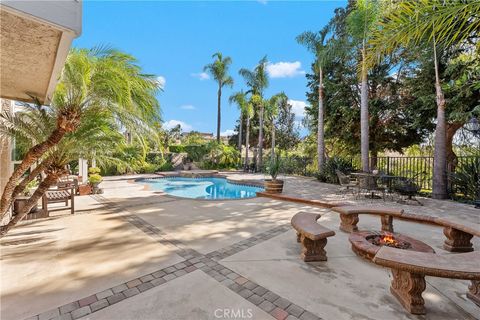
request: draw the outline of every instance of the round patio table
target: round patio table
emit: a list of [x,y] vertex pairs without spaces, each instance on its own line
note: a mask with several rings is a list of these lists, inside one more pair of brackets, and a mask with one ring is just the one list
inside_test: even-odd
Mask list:
[[[376,174],[365,172],[358,172],[356,173],[351,173],[352,176],[361,177],[369,177],[374,179],[376,187],[377,185],[378,187],[377,180],[379,179],[383,179],[388,180],[386,184],[388,189],[389,190],[393,189],[391,188],[393,180],[398,179],[405,179],[404,177],[391,175],[381,174]],[[371,195],[366,195],[365,197],[373,199],[381,199],[381,197],[380,196],[376,196],[374,190],[373,192],[372,190]]]

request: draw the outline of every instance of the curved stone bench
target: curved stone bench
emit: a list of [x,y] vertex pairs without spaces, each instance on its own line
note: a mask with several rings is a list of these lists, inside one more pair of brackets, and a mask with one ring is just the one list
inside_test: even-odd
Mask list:
[[391,292],[408,311],[413,314],[425,314],[425,308],[422,293],[426,289],[425,276],[429,276],[456,279],[471,280],[472,284],[468,287],[467,297],[480,306],[480,252],[474,252],[458,254],[439,255],[432,253],[426,253],[403,250],[384,246],[377,253],[373,259],[374,263],[391,269],[393,277],[390,288]]
[[345,206],[331,208],[332,210],[340,214],[341,223],[340,224],[340,230],[347,232],[354,232],[358,231],[357,225],[359,221],[359,214],[370,214],[381,216],[382,231],[394,232],[393,223],[393,218],[407,221],[411,221],[421,223],[443,227],[443,232],[447,239],[445,241],[443,246],[445,250],[452,252],[469,252],[474,250],[471,240],[474,236],[480,237],[480,230],[453,222],[443,218],[408,213],[401,209],[382,207]]
[[320,214],[316,214],[305,212],[299,212],[292,217],[291,222],[292,226],[297,232],[297,242],[302,243],[302,250],[301,257],[305,262],[318,261],[327,261],[326,251],[324,249],[327,243],[327,238],[335,235],[335,232],[317,223],[317,221],[321,216]]

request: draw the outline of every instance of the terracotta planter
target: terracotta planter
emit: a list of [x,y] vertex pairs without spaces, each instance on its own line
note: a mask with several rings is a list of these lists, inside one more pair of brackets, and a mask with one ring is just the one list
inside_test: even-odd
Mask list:
[[84,184],[86,185],[79,185],[78,189],[79,191],[79,196],[88,195],[92,193],[92,187],[88,184]]
[[277,179],[275,180],[270,179],[266,179],[264,183],[266,193],[273,193],[275,194],[282,193],[284,181],[282,180]]

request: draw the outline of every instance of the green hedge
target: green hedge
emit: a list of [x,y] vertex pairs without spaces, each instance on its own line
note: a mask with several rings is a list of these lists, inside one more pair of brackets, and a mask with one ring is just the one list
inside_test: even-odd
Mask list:
[[194,161],[197,162],[203,160],[206,154],[207,155],[210,150],[208,144],[205,144],[201,145],[170,145],[168,150],[172,153],[187,153],[189,158]]
[[167,148],[169,148],[169,152],[174,153],[182,153],[186,152],[185,150],[185,146],[183,145],[171,145]]

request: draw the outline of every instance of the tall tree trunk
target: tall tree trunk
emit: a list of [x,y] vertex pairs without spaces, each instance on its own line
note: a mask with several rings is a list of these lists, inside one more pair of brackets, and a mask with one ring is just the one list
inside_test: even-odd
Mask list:
[[241,112],[239,122],[238,143],[238,148],[241,156],[242,150],[242,138],[243,120],[243,115]]
[[27,170],[48,150],[53,146],[57,144],[63,137],[66,133],[66,131],[60,128],[56,128],[52,133],[48,138],[48,139],[41,143],[36,145],[29,150],[24,157],[20,165],[16,167],[5,187],[0,201],[0,221],[4,217],[8,210],[12,202],[12,196],[15,188],[18,181]]
[[275,142],[276,144],[275,135],[276,133],[275,128],[275,124],[273,120],[272,121],[272,130],[271,135],[272,133],[271,148],[271,158],[272,164],[275,159]]
[[73,132],[78,126],[80,122],[80,114],[73,108],[60,113],[57,117],[57,121],[56,128],[45,141],[30,148],[24,157],[21,164],[15,168],[4,189],[0,201],[0,221],[5,216],[12,202],[12,196],[17,183],[22,176],[42,155],[61,140],[66,133]]
[[28,184],[32,181],[39,175],[49,166],[52,161],[52,158],[48,158],[43,161],[31,171],[29,175],[26,176],[15,188],[11,198],[12,204],[18,196],[24,191]]
[[220,143],[220,139],[221,121],[221,96],[222,92],[221,91],[222,85],[220,82],[219,85],[217,97],[218,98],[217,105],[217,142]]
[[258,155],[257,166],[257,172],[259,168],[261,170],[262,170],[263,160],[263,137],[264,109],[263,102],[262,102],[260,107],[259,122],[259,129],[258,148],[258,152],[257,157]]
[[59,178],[68,173],[66,169],[56,169],[49,172],[46,177],[39,185],[37,189],[31,197],[27,201],[21,210],[7,225],[0,227],[0,238],[6,235],[9,230],[11,229],[28,214],[33,207],[37,205],[39,199],[44,195],[47,190],[57,182]]
[[245,170],[249,171],[248,170],[249,166],[249,138],[250,122],[250,118],[247,113],[246,126],[246,136],[245,143],[246,147],[245,160]]
[[443,92],[441,88],[439,74],[436,47],[436,42],[434,37],[433,47],[435,76],[436,99],[437,107],[437,120],[435,133],[434,152],[433,183],[432,198],[437,199],[443,199],[447,198],[447,175],[446,171],[447,167],[446,156],[446,129],[445,106],[445,100]]
[[446,154],[448,170],[450,172],[455,172],[456,167],[457,163],[457,157],[453,149],[453,139],[456,133],[463,125],[463,123],[459,122],[456,122],[452,123],[447,123],[446,126]]
[[319,67],[319,81],[318,94],[319,106],[318,111],[317,146],[317,154],[318,170],[321,174],[323,173],[325,154],[324,128],[324,112],[323,89],[324,91],[323,84],[323,71],[321,67]]
[[365,40],[364,45],[362,49],[362,60],[361,83],[361,141],[361,156],[362,170],[365,172],[369,172],[369,123],[368,100],[368,87],[367,70],[365,61],[366,57],[365,48]]

